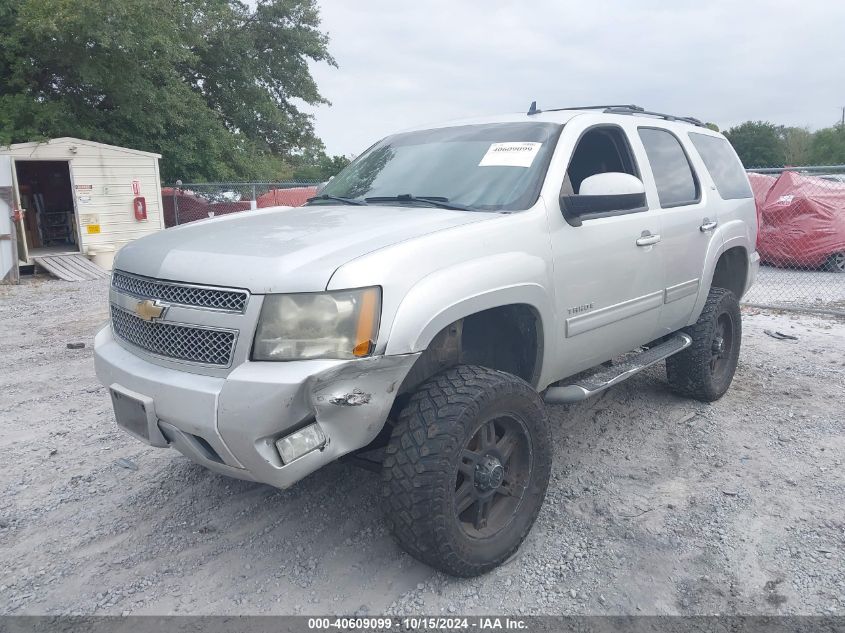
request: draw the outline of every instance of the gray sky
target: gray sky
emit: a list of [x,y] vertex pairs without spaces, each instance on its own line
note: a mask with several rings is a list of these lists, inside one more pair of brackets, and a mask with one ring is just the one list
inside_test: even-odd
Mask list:
[[788,125],[828,126],[838,120],[845,102],[845,2],[830,0],[779,1],[719,0],[615,0],[528,0],[523,2],[499,0],[365,0],[320,0],[323,28],[331,37],[330,49],[340,68],[314,65],[312,69],[323,94],[334,105],[314,109],[316,128],[330,154],[357,154],[383,136],[411,126],[462,117],[525,110],[534,98],[541,108],[600,103],[633,103],[655,110],[696,117],[716,123],[723,129],[741,121],[762,119]]

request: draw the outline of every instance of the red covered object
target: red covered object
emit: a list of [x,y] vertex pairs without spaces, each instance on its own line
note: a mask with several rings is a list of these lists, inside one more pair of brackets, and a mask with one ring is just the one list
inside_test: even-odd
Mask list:
[[178,224],[185,224],[190,222],[247,210],[251,209],[251,203],[247,201],[227,201],[213,202],[188,190],[165,187],[162,190],[162,201],[164,209],[165,226],[169,228]]
[[261,208],[277,206],[288,206],[295,207],[302,206],[306,202],[308,198],[315,196],[317,192],[317,186],[307,186],[303,187],[298,187],[282,189],[272,189],[257,198],[257,206]]
[[768,194],[778,178],[765,174],[760,174],[751,172],[747,174],[754,196],[757,213],[758,227],[761,225],[761,213]]
[[208,217],[210,203],[203,198],[197,196],[192,192],[186,190],[169,187],[163,187],[161,191],[164,214],[165,226],[170,227]]
[[245,211],[251,209],[251,203],[248,201],[224,201],[222,202],[216,202],[209,205],[209,211],[214,213],[215,216],[236,212]]
[[761,220],[758,232],[757,248],[763,262],[780,266],[794,266],[816,268],[824,266],[832,255],[845,252],[845,183],[810,177],[787,171],[780,176],[767,194],[761,213]]
[[[210,217],[220,216],[235,212],[248,211],[251,207],[251,202],[247,200],[223,200],[214,202],[190,190],[168,187],[163,187],[162,192],[162,199],[164,210],[165,226],[170,227]],[[298,187],[281,189],[272,189],[257,198],[256,207],[261,208],[276,206],[301,206],[310,198],[317,194],[317,186]]]

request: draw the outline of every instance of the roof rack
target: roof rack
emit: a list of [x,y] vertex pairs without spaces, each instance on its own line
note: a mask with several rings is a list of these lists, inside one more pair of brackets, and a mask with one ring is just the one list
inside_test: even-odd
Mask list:
[[538,109],[536,105],[536,101],[532,101],[528,111],[527,115],[531,115],[538,114],[542,112],[550,112],[570,110],[592,110],[596,109],[603,110],[611,108],[620,108],[643,111],[643,108],[632,104],[614,105],[602,105],[580,106],[558,108],[543,110]]
[[704,123],[698,119],[693,117],[677,116],[653,111],[649,111],[639,108],[632,110],[626,107],[613,106],[606,109],[605,113],[617,114],[640,115],[655,117],[670,121],[677,121],[689,123],[701,127],[706,127]]
[[[634,115],[650,116],[664,119],[670,121],[677,121],[689,123],[701,127],[706,127],[704,123],[697,118],[691,117],[678,116],[646,110],[639,106],[631,104],[625,104],[623,105],[608,105],[580,106],[550,109],[544,111],[549,112],[569,110],[601,110],[605,113],[613,114]],[[543,112],[543,110],[538,109],[536,105],[536,101],[532,101],[527,114],[529,116]]]

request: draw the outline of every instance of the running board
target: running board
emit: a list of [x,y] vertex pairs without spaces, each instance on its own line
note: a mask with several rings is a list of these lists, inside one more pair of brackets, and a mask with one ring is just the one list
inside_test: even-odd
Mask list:
[[602,371],[584,377],[569,385],[558,387],[552,387],[546,390],[544,397],[545,402],[552,404],[561,404],[581,401],[625,380],[656,363],[689,347],[692,342],[691,336],[679,332],[660,344],[638,353],[619,364]]

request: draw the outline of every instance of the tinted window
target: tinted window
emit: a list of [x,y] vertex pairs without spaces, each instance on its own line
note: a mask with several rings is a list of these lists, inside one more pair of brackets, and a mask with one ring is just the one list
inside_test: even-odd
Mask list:
[[690,133],[690,139],[701,157],[715,184],[720,195],[724,199],[752,198],[752,192],[742,164],[729,143],[725,138],[696,133]]
[[645,148],[654,176],[661,206],[665,208],[675,206],[693,203],[699,199],[698,185],[686,155],[678,139],[672,134],[664,130],[649,128],[640,128],[638,131]]

